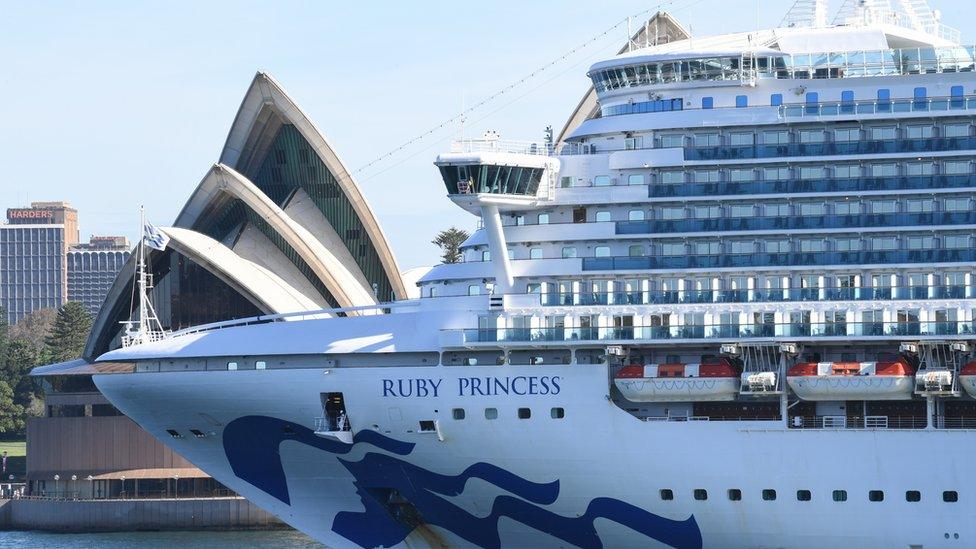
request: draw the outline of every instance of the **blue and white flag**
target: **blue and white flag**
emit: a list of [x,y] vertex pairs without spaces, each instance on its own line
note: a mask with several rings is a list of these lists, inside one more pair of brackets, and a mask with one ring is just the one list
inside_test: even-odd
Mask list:
[[146,245],[151,248],[162,251],[165,250],[170,238],[147,221],[145,222],[143,239]]

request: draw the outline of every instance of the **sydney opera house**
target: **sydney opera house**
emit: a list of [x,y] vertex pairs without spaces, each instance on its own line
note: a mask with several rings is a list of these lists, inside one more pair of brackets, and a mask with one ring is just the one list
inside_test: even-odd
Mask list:
[[[270,75],[258,72],[247,91],[216,164],[205,173],[171,226],[159,228],[170,238],[164,251],[151,250],[146,261],[153,285],[151,297],[164,330],[179,330],[193,325],[260,315],[371,305],[414,295],[404,282],[388,242],[355,181],[324,136]],[[43,380],[46,390],[46,417],[30,420],[28,478],[35,493],[50,491],[54,477],[92,479],[85,487],[93,491],[90,497],[107,497],[139,489],[134,483],[141,479],[142,491],[160,487],[176,476],[183,480],[178,488],[184,494],[210,486],[207,476],[144,432],[110,405],[91,383],[91,360],[120,344],[124,323],[133,315],[134,254],[115,282],[99,312],[81,360],[38,368],[33,372]]]

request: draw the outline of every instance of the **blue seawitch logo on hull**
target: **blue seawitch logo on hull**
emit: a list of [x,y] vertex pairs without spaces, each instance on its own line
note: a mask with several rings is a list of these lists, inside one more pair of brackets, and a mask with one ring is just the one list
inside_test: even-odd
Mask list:
[[[475,463],[457,475],[440,475],[397,457],[410,455],[415,445],[396,440],[370,430],[359,431],[354,438],[354,444],[369,444],[392,455],[368,451],[359,462],[338,457],[349,453],[354,446],[317,436],[311,429],[275,418],[260,416],[246,416],[231,422],[224,430],[223,441],[225,452],[236,476],[284,503],[291,504],[279,453],[280,442],[292,440],[334,455],[351,474],[365,508],[364,512],[343,511],[336,515],[332,527],[334,532],[363,547],[389,547],[400,543],[418,526],[433,525],[452,532],[471,543],[490,548],[501,547],[498,525],[500,517],[507,517],[580,547],[603,547],[593,523],[598,517],[613,521],[652,539],[678,548],[701,548],[701,532],[693,516],[683,521],[666,519],[635,506],[612,498],[596,498],[591,501],[582,515],[573,517],[559,515],[541,507],[555,503],[559,494],[559,482],[535,483],[488,463]],[[513,495],[496,496],[489,514],[484,517],[475,516],[441,496],[456,496],[463,493],[467,480],[479,478]]]

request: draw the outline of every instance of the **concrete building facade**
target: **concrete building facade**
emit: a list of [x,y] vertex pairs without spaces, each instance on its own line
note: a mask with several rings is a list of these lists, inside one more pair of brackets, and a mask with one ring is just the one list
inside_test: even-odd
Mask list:
[[68,248],[78,242],[78,212],[66,202],[33,202],[28,208],[8,208],[6,224],[0,225],[0,305],[7,311],[7,321],[13,324],[31,313],[40,309],[60,307],[68,297],[68,281],[66,255]]
[[92,236],[88,243],[80,243],[70,247],[67,252],[67,300],[82,303],[93,318],[96,316],[117,275],[125,264],[131,252],[130,244],[125,236]]

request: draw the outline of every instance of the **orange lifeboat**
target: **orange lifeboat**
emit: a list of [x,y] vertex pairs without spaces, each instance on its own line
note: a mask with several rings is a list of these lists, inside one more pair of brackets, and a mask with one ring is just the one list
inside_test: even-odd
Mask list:
[[732,363],[724,358],[713,362],[703,363],[680,363],[668,364],[630,365],[623,368],[615,375],[615,385],[625,398],[633,402],[686,402],[734,400],[739,392],[740,384],[738,373]]
[[842,362],[798,363],[787,371],[787,382],[790,387],[801,399],[811,401],[876,400],[896,400],[911,399],[914,386],[914,368],[903,359],[884,362]]
[[964,389],[971,397],[976,398],[976,361],[972,361],[965,365],[961,371],[960,370],[959,381]]

